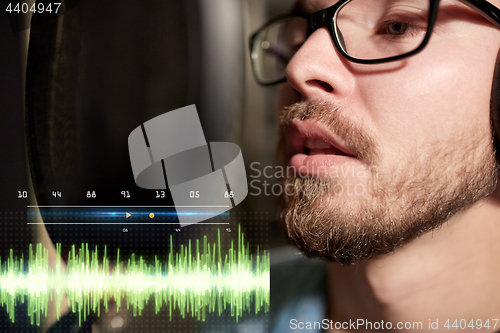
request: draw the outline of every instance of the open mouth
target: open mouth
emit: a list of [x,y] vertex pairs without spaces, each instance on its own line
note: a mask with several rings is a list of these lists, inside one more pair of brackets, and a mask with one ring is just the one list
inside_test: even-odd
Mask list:
[[339,149],[333,146],[329,143],[320,138],[306,138],[304,145],[303,153],[306,155],[338,155],[349,156]]
[[314,155],[334,155],[354,157],[355,156],[344,142],[322,124],[316,121],[306,120],[305,121],[293,120],[290,125],[287,132],[287,141],[290,155],[303,154],[311,156]]
[[359,163],[359,160],[349,147],[348,144],[326,126],[318,121],[308,119],[306,120],[293,120],[288,127],[286,134],[286,153],[288,157],[288,164],[300,171],[303,175],[319,176],[330,167],[348,164],[353,165]]

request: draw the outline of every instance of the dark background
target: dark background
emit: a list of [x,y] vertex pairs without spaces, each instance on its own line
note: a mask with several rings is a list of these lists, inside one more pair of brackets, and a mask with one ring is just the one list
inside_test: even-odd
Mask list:
[[[153,117],[186,105],[196,104],[207,141],[230,141],[240,145],[247,168],[254,160],[268,166],[274,163],[275,128],[274,121],[273,89],[257,87],[250,73],[246,38],[267,18],[285,11],[291,1],[197,1],[193,0],[175,1],[102,1],[82,0],[63,16],[42,23],[35,15],[32,31],[14,29],[6,13],[0,12],[0,224],[0,258],[6,258],[11,248],[17,257],[27,253],[28,244],[37,240],[37,230],[29,228],[26,223],[27,205],[42,204],[106,205],[157,204],[150,191],[139,189],[134,182],[128,157],[127,136],[134,128]],[[87,241],[94,244],[120,247],[121,251],[152,257],[165,249],[171,229],[165,227],[137,229],[126,238],[112,226],[97,230],[78,227],[66,227],[49,230],[54,241],[76,242]],[[275,222],[274,197],[249,197],[231,213],[232,224],[241,223],[250,241],[277,246],[284,243]],[[0,309],[0,331],[30,332],[37,330],[29,322],[24,306],[16,307],[16,323],[12,324],[4,310]],[[215,234],[211,227],[185,232],[185,239]],[[123,190],[131,190],[134,201],[125,203],[119,194]],[[99,193],[97,200],[89,201],[85,196],[87,189]],[[192,330],[180,320],[175,328],[180,332]],[[146,331],[164,331],[163,325],[151,324]],[[58,201],[52,197],[52,191],[63,191],[63,198]],[[142,316],[144,322],[155,321],[155,314]],[[28,191],[28,199],[18,198],[18,191]],[[34,191],[31,187],[30,176],[34,177]],[[31,38],[28,52],[26,38]],[[169,204],[168,196],[161,204]]]

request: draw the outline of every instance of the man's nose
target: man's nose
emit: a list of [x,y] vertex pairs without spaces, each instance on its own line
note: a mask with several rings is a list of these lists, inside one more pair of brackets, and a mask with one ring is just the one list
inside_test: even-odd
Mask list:
[[286,70],[286,76],[288,81],[292,88],[298,92],[301,100],[336,99],[342,99],[351,94],[354,84],[354,79],[352,74],[345,65],[349,65],[348,60],[343,57],[336,49],[329,33],[326,28],[320,28],[311,35],[292,58],[289,63]]

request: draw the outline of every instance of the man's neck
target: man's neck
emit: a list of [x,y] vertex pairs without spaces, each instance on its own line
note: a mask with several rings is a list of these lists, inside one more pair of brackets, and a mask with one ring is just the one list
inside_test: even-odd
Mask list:
[[[366,261],[353,266],[346,267],[333,264],[329,266],[329,318],[341,322],[350,322],[363,319],[372,323],[391,322],[395,329],[398,322],[422,322],[422,327],[411,329],[404,329],[405,332],[429,331],[429,323],[438,322],[438,329],[433,332],[450,331],[444,325],[448,323],[451,330],[454,323],[460,327],[460,322],[469,324],[479,319],[484,323],[489,319],[489,329],[474,327],[474,331],[485,332],[494,332],[500,330],[500,321],[494,329],[495,319],[500,319],[500,206],[498,199],[488,198],[465,212],[456,215],[438,230],[426,234],[397,250],[393,254]],[[360,326],[357,331],[371,331],[370,326]],[[346,332],[342,330],[334,332]]]

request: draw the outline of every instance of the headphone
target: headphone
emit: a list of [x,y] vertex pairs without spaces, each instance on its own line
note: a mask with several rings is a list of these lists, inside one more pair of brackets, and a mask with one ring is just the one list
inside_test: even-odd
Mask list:
[[490,104],[490,109],[491,125],[493,133],[493,141],[494,145],[497,164],[500,165],[500,50],[497,57],[492,85],[491,99]]

